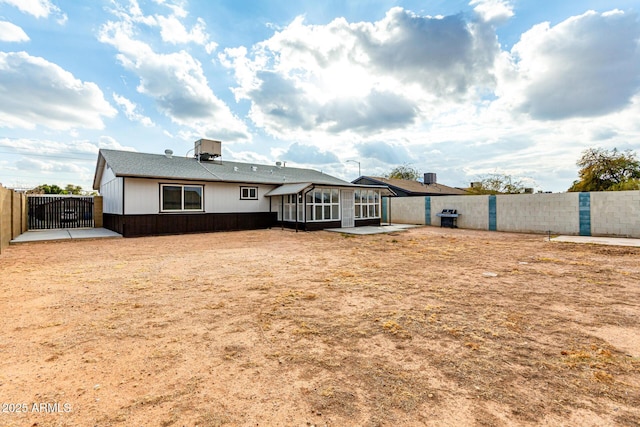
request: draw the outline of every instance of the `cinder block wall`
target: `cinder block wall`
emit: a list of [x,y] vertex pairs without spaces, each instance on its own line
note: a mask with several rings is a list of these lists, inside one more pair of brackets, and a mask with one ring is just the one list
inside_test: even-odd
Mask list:
[[631,237],[640,237],[640,191],[625,191],[621,192],[591,192],[591,226],[593,235],[607,235]]
[[555,193],[553,194],[538,194],[500,195],[496,196],[497,212],[497,231],[520,232],[545,233],[550,231],[554,234],[563,234],[576,235],[580,232],[578,193]]
[[[640,237],[640,190],[619,192],[563,193],[540,194],[504,195],[495,196],[495,213],[490,213],[489,205],[493,202],[490,196],[468,196],[394,197],[390,198],[390,222],[396,223],[440,225],[440,218],[435,215],[445,209],[455,209],[461,214],[457,221],[458,228],[489,230],[493,218],[496,231],[543,233],[578,235]],[[425,220],[425,214],[430,215]]]
[[431,202],[431,225],[440,226],[440,218],[435,215],[445,209],[456,209],[460,215],[457,220],[457,224],[458,228],[478,229],[488,230],[489,213],[488,196],[436,196],[430,198]]
[[425,225],[425,197],[389,197],[389,214],[390,222],[409,224]]

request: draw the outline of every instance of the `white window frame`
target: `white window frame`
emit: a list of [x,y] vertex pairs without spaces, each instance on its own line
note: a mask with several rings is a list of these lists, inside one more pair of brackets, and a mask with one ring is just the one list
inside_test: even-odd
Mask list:
[[297,222],[304,222],[304,207],[303,203],[302,194],[297,194],[290,194],[281,196],[284,198],[283,205],[283,212],[282,217],[283,221],[296,222],[296,198],[297,200],[298,215]]
[[[175,212],[204,212],[204,186],[195,184],[160,184],[160,212],[174,213]],[[164,187],[173,187],[181,189],[181,205],[180,209],[165,209],[164,204]],[[200,207],[196,209],[185,208],[185,189],[189,188],[195,188],[199,189],[200,197]]]
[[[337,188],[316,188],[306,193],[306,222],[316,222],[339,221],[341,220],[340,204],[340,190]],[[321,219],[317,217],[321,215]]]
[[380,205],[381,196],[379,190],[367,189],[356,189],[354,192],[354,209],[355,219],[367,219],[371,218],[376,219],[381,218]]
[[[241,186],[240,189],[240,200],[258,200],[258,187],[254,186]],[[246,191],[246,196],[245,194]]]

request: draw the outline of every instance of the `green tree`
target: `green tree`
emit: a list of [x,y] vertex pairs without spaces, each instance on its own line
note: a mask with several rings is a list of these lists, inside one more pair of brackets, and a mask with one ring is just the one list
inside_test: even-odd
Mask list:
[[620,152],[615,148],[611,151],[601,148],[589,148],[583,152],[576,164],[580,168],[579,173],[579,180],[574,181],[573,185],[567,190],[571,192],[592,191],[611,191],[634,190],[640,189],[640,162],[637,158],[635,153],[630,150]]
[[75,186],[71,184],[69,184],[65,187],[64,194],[80,195],[84,193],[81,186]]
[[400,179],[417,181],[421,176],[418,170],[406,164],[399,166],[392,169],[390,173],[384,176],[390,179]]
[[482,176],[479,181],[473,183],[471,187],[466,190],[471,194],[481,195],[486,194],[517,194],[524,193],[526,187],[522,181],[507,174],[495,173]]
[[80,195],[84,193],[81,186],[75,186],[72,184],[68,184],[64,189],[56,185],[42,184],[29,191],[29,193],[36,194],[65,194]]

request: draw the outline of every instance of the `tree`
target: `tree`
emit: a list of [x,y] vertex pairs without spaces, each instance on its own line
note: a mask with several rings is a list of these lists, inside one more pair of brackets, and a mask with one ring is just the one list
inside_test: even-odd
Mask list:
[[567,190],[571,192],[608,191],[636,190],[640,188],[640,162],[637,158],[635,153],[630,150],[620,152],[615,148],[611,151],[601,148],[589,148],[583,152],[576,164],[580,168],[579,173],[579,180],[574,181],[573,185]]
[[487,194],[519,194],[525,192],[525,186],[521,180],[513,178],[512,176],[506,174],[494,173],[492,174],[487,174],[480,178],[480,181],[474,182],[472,186],[467,191],[472,194],[480,195]]
[[421,176],[418,170],[406,164],[393,168],[389,174],[385,175],[386,178],[393,179],[399,179],[417,181]]
[[33,189],[28,191],[28,193],[35,194],[68,194],[79,195],[84,193],[81,186],[74,186],[73,184],[69,184],[63,189],[56,185],[43,184],[38,186]]
[[69,194],[78,195],[83,194],[83,191],[81,186],[75,186],[71,184],[68,184],[65,188],[64,192],[65,194]]

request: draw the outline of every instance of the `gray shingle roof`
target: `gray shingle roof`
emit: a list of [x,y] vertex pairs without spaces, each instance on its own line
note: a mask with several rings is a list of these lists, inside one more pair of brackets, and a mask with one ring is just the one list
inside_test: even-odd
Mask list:
[[218,160],[200,162],[193,158],[174,156],[170,158],[164,155],[105,149],[100,149],[94,180],[94,190],[99,188],[103,162],[108,165],[117,177],[145,177],[165,179],[230,182],[269,184],[309,183],[320,185],[359,186],[315,170],[299,168],[283,167]]
[[355,180],[355,183],[363,179],[373,182],[377,184],[386,185],[392,189],[401,190],[414,195],[468,195],[466,191],[456,188],[437,183],[429,184],[425,184],[419,181],[399,179],[393,179],[381,177],[367,176],[363,176]]

